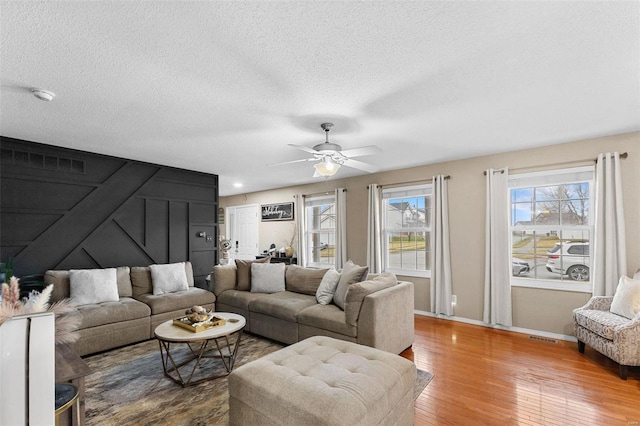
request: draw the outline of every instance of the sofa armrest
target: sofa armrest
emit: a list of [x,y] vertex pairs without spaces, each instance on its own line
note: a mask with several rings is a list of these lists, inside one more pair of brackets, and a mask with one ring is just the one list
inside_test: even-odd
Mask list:
[[358,343],[373,347],[393,353],[399,354],[413,344],[414,334],[414,286],[412,282],[401,281],[396,285],[373,293],[366,296],[363,302],[358,321]]
[[640,365],[640,312],[635,317],[623,325],[616,327],[614,334],[613,342],[618,352],[618,362],[622,365],[631,365],[635,366]]
[[590,310],[609,311],[613,300],[613,296],[593,296],[586,304],[577,310]]

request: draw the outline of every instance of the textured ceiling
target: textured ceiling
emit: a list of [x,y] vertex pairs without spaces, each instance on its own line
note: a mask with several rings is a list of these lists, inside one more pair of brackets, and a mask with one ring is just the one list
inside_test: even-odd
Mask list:
[[[267,164],[305,158],[306,154],[287,146],[288,142],[310,146],[325,140],[319,123],[334,121],[330,139],[347,149],[376,144],[384,153],[358,158],[388,170],[640,130],[640,9],[638,1],[596,2],[271,2],[137,2],[58,2],[0,2],[0,135],[218,174],[222,196],[314,181],[310,162],[267,168]],[[58,94],[52,103],[39,101],[28,90],[37,86]],[[355,176],[363,172],[343,167],[335,177]]]

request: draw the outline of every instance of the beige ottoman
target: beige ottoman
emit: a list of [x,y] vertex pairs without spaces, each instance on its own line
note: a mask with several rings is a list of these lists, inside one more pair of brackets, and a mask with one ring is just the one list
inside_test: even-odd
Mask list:
[[416,376],[416,367],[412,362],[397,355],[366,346],[322,336],[316,336],[304,340],[240,367],[233,371],[228,378],[229,387],[230,425],[385,425],[412,425],[414,416],[414,402],[413,398]]

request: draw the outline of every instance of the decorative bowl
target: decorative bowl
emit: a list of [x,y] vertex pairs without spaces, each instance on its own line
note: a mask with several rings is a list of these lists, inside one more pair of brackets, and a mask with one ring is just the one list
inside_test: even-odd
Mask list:
[[186,315],[187,319],[192,323],[196,323],[201,322],[207,320],[209,316],[208,312],[204,313],[191,313]]

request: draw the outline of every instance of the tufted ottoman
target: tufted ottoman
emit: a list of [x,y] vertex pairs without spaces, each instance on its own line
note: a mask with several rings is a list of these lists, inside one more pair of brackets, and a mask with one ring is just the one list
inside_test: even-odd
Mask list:
[[229,417],[230,425],[397,425],[412,425],[414,416],[414,404],[413,395],[416,377],[416,367],[412,362],[397,355],[366,346],[322,336],[315,336],[296,343],[236,369],[228,376],[229,390]]

